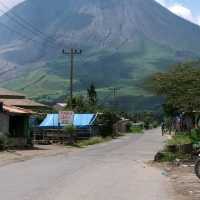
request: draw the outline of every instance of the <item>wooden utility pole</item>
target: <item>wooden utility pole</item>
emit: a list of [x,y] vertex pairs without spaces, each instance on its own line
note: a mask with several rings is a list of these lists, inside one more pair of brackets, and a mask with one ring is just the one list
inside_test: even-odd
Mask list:
[[116,108],[117,106],[117,100],[116,102],[117,92],[121,89],[117,88],[113,88],[109,89],[113,92],[113,98],[114,104],[113,104]]
[[121,89],[117,88],[112,88],[109,90],[113,91],[113,98],[115,99],[117,95],[117,92]]
[[63,50],[63,54],[71,56],[70,57],[70,64],[71,62],[70,69],[70,105],[72,109],[73,105],[72,107],[73,102],[73,86],[74,70],[74,59],[75,55],[80,55],[82,52],[82,50],[78,49],[71,48],[69,51]]

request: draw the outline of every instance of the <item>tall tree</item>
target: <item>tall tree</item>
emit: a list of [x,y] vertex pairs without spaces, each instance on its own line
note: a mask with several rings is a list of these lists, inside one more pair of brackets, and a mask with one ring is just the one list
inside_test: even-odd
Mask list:
[[151,79],[150,86],[151,84],[151,89],[155,94],[160,96],[164,96],[166,100],[166,103],[165,108],[170,107],[177,111],[182,112],[190,112],[198,110],[199,112],[200,108],[200,69],[197,67],[200,66],[200,61],[198,66],[196,62],[195,63],[191,63],[179,64],[172,67],[168,72],[164,73],[158,73],[154,75]]
[[90,105],[95,106],[97,105],[97,100],[98,102],[96,89],[94,85],[95,84],[91,84],[89,88],[87,90],[89,103]]

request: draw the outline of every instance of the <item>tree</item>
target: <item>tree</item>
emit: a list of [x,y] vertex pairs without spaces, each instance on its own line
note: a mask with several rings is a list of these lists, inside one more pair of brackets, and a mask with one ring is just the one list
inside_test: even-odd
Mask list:
[[192,112],[196,110],[200,110],[200,69],[196,67],[196,63],[186,63],[184,64],[179,64],[172,67],[168,72],[155,74],[150,80],[150,87],[149,87],[156,95],[165,97],[166,101],[165,105],[165,109],[167,112],[171,112],[171,114],[174,112]]
[[94,85],[95,84],[91,84],[89,88],[87,89],[88,97],[89,105],[94,106],[98,105],[97,104],[97,94],[96,89]]
[[72,106],[69,104],[71,103],[69,98],[68,100],[67,103],[68,106],[67,107],[68,111],[69,109],[73,109],[73,111],[79,113],[83,113],[88,111],[88,105],[86,97],[85,99],[84,96],[74,96],[72,100]]
[[65,134],[69,136],[69,143],[70,145],[74,145],[75,141],[76,128],[72,125],[68,125],[63,128],[65,129],[63,129]]

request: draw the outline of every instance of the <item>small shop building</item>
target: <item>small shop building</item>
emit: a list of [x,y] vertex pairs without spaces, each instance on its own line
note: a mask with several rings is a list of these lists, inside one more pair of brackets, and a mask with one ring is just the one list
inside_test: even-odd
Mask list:
[[0,102],[1,102],[5,105],[9,106],[13,107],[12,106],[20,108],[34,110],[32,111],[40,112],[48,110],[48,106],[45,105],[34,101],[30,99],[26,98],[27,97],[23,94],[22,94],[12,91],[2,88],[0,88]]
[[[64,125],[62,124],[58,114],[48,114],[41,124],[34,130],[34,143],[46,144],[47,143],[61,142],[66,141],[67,137],[68,137],[63,131]],[[72,123],[73,125],[76,129],[76,135],[79,139],[83,138],[87,138],[93,136],[95,136],[98,132],[98,130],[96,126],[95,127],[95,122],[97,118],[97,115],[93,114],[74,114],[73,120]]]
[[26,98],[26,96],[6,89],[0,88],[0,134],[6,135],[11,138],[15,138],[18,143],[22,144],[26,144],[30,138],[30,127],[29,129],[30,121],[30,117],[34,115],[37,115],[37,112],[48,108],[44,105],[31,100]]
[[34,112],[30,110],[19,108],[12,106],[7,106],[2,103],[0,103],[0,133],[5,135],[11,138],[16,138],[16,141],[20,144],[26,144],[30,138],[29,125],[29,118]]

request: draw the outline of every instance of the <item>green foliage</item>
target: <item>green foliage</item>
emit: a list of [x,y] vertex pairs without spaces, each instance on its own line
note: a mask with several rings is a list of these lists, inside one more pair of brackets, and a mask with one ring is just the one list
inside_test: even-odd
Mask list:
[[189,154],[178,153],[174,153],[166,151],[160,153],[163,155],[161,155],[159,160],[157,161],[162,162],[172,162],[176,160],[176,159],[181,160],[189,160],[191,157],[191,155]]
[[90,88],[87,89],[88,97],[88,101],[89,105],[94,106],[98,105],[97,104],[97,100],[98,102],[97,98],[97,94],[94,84],[92,84],[91,83]]
[[107,111],[105,112],[101,115],[99,117],[96,123],[100,125],[100,132],[102,136],[103,138],[104,136],[104,138],[109,136],[113,137],[115,136],[114,133],[113,125],[120,119],[118,115],[114,112]]
[[131,127],[130,130],[130,132],[136,134],[140,134],[144,133],[143,130],[143,128],[139,127]]
[[191,132],[190,136],[194,144],[197,143],[199,143],[200,141],[200,129],[193,129]]
[[71,110],[71,108],[74,112],[78,113],[81,113],[88,112],[89,108],[89,106],[87,102],[87,99],[83,96],[74,96],[72,102],[72,109],[71,106],[71,102],[69,98],[67,101],[67,109]]
[[192,144],[192,140],[190,136],[191,135],[181,133],[179,134],[178,134],[172,137],[172,139],[170,139],[167,141],[167,145],[179,145]]
[[160,158],[159,162],[170,162],[175,161],[177,157],[176,154],[175,154],[171,152],[163,152],[162,155],[161,160]]
[[63,129],[65,134],[69,136],[68,138],[68,142],[70,145],[74,145],[76,140],[76,128],[72,125],[68,125],[63,128],[65,129]]
[[108,138],[105,139],[101,137],[93,137],[91,138],[87,139],[89,140],[84,140],[77,142],[77,146],[82,147],[84,147],[96,144],[102,143],[109,140],[108,139]]
[[200,106],[200,69],[196,67],[195,63],[187,63],[183,64],[180,64],[173,66],[171,70],[169,72],[163,73],[158,73],[152,77],[151,82],[151,88],[154,93],[160,96],[162,96],[166,98],[166,104],[164,108],[166,112],[166,113],[171,114],[174,112],[178,111],[191,112],[195,110],[198,110]]
[[64,127],[64,132],[69,135],[74,135],[76,132],[76,128],[72,125],[68,125]]

